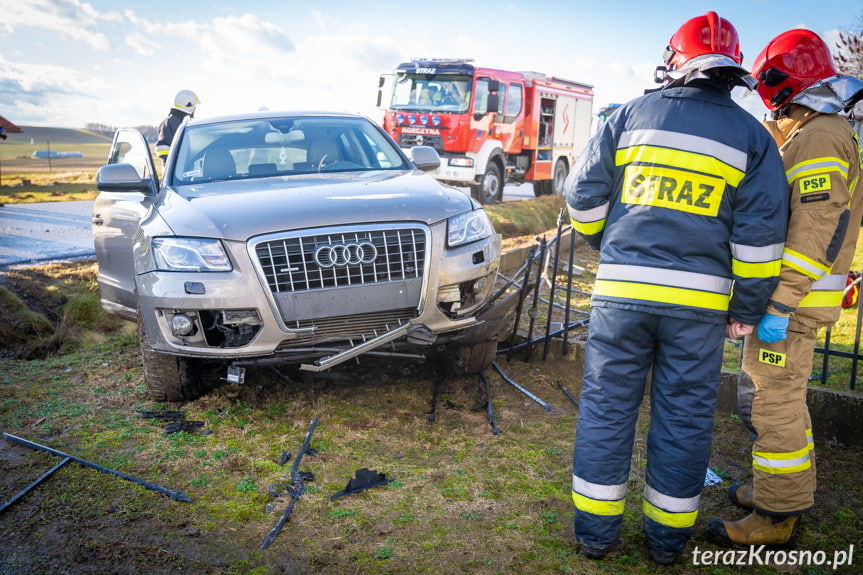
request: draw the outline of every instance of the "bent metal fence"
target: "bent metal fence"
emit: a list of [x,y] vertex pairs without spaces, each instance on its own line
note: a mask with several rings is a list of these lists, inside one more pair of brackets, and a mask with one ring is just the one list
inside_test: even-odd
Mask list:
[[545,362],[549,353],[550,345],[557,341],[561,347],[562,354],[566,355],[574,341],[585,339],[589,316],[589,302],[592,277],[588,277],[587,269],[575,264],[576,241],[580,242],[570,225],[564,225],[564,211],[560,211],[556,234],[549,241],[543,236],[537,238],[537,244],[528,249],[525,261],[510,277],[505,269],[501,271],[498,279],[504,283],[497,293],[497,297],[510,290],[519,290],[519,294],[514,325],[508,340],[499,345],[498,354],[530,361],[539,357]]
[[[570,346],[586,339],[593,282],[593,276],[582,261],[578,261],[576,247],[584,243],[566,222],[565,210],[558,217],[556,233],[552,238],[538,237],[535,245],[528,249],[524,263],[511,276],[503,268],[498,279],[498,288],[495,299],[512,290],[520,291],[516,313],[516,318],[509,338],[498,346],[498,354],[528,362],[538,359],[546,362],[551,345],[560,346],[563,356],[568,355]],[[863,328],[863,298],[859,298],[855,308],[843,310],[843,317],[836,326],[826,328],[815,350],[816,354],[811,382],[826,386],[856,389],[857,371],[861,358],[860,345]],[[738,349],[737,367],[739,367],[739,350],[742,342],[728,340],[727,350]],[[860,286],[860,278],[849,284],[848,291]]]

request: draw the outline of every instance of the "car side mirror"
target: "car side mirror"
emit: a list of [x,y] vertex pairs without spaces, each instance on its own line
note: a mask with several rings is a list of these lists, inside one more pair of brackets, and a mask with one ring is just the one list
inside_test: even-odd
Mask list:
[[417,169],[427,172],[437,169],[441,163],[438,153],[435,149],[429,146],[416,146],[411,148],[411,154],[413,163]]
[[96,186],[99,191],[121,191],[148,193],[152,182],[149,178],[140,178],[137,171],[131,164],[123,163],[105,165],[99,168],[96,175]]

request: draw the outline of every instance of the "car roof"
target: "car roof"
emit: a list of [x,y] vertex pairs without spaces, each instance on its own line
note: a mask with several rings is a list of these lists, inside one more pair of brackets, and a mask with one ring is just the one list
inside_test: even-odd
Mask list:
[[219,116],[200,119],[190,119],[189,125],[202,125],[233,121],[258,120],[273,118],[299,118],[322,117],[353,119],[362,119],[368,121],[372,121],[365,116],[357,114],[339,112],[323,111],[263,111]]

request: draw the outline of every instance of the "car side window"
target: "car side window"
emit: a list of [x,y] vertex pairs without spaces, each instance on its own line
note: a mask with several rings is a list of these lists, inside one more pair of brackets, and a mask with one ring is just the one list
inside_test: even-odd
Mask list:
[[122,129],[117,131],[107,163],[110,164],[125,163],[133,166],[139,178],[143,179],[148,178],[153,176],[151,169],[152,162],[147,142],[137,130],[128,129]]

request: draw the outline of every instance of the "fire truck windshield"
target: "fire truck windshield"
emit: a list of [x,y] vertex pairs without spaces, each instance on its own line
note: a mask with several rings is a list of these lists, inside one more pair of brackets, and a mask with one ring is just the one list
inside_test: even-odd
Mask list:
[[427,111],[457,113],[466,113],[469,109],[472,80],[471,76],[405,74],[399,76],[394,85],[390,108],[394,110]]

